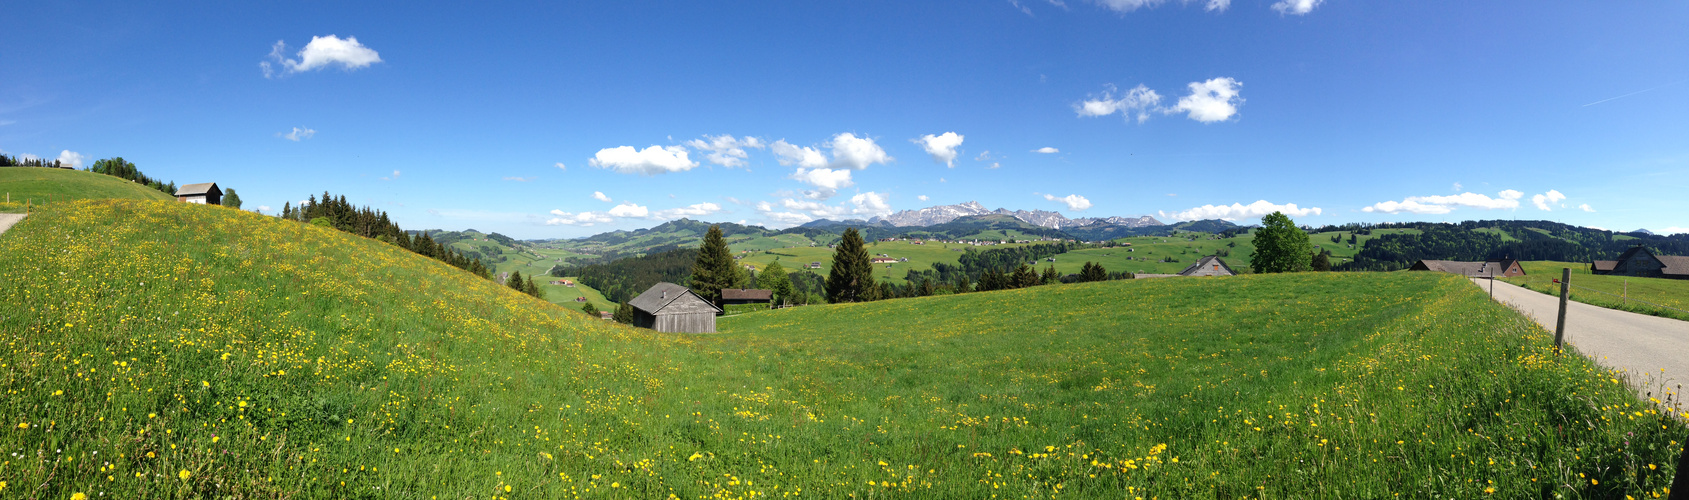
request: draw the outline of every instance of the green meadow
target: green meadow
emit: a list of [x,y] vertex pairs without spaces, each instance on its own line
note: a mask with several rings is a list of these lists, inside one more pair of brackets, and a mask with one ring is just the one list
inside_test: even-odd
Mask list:
[[[930,240],[923,240],[923,244],[916,245],[911,241],[878,241],[868,242],[865,248],[871,257],[887,256],[895,259],[908,258],[909,262],[899,262],[873,265],[876,280],[887,280],[900,285],[908,283],[905,278],[910,269],[918,271],[931,270],[933,263],[957,264],[965,249],[972,248],[978,251],[1026,246],[1014,243],[985,246],[954,243],[945,244]],[[745,249],[730,243],[730,248],[743,257],[738,261],[743,265],[750,265],[759,270],[776,261],[789,270],[803,268],[813,262],[820,262],[821,268],[808,270],[824,276],[830,272],[834,250],[825,246],[800,246],[762,250]]]
[[115,177],[83,171],[52,168],[24,167],[0,167],[0,212],[20,213],[46,204],[85,199],[112,199],[173,200],[171,196],[152,188]]
[[0,424],[0,495],[46,498],[311,497],[914,498],[1063,497],[1090,498],[1520,497],[1615,498],[1663,494],[1688,427],[1673,409],[1640,401],[1621,379],[1578,355],[1553,356],[1545,332],[1458,277],[1431,273],[1325,273],[1105,282],[757,312],[722,319],[716,335],[661,334],[593,319],[389,245],[310,225],[215,206],[111,200],[51,204],[0,237]]
[[1553,281],[1560,277],[1563,269],[1571,269],[1570,284],[1577,285],[1569,290],[1568,299],[1604,307],[1689,321],[1689,280],[1598,275],[1591,274],[1589,263],[1541,261],[1525,261],[1520,264],[1527,275],[1507,278],[1504,281],[1543,293],[1558,296],[1561,288]]

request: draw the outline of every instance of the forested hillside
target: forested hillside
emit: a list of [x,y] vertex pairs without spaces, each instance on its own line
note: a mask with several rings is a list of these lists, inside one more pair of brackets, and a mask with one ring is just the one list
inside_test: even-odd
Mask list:
[[1389,234],[1367,241],[1354,260],[1335,267],[1341,271],[1387,271],[1407,268],[1419,259],[1466,260],[1507,259],[1582,262],[1612,259],[1632,246],[1643,245],[1660,254],[1683,255],[1689,252],[1689,234],[1662,236],[1639,233],[1620,233],[1547,221],[1486,220],[1457,223],[1416,223],[1327,227],[1319,230],[1367,231],[1381,228],[1418,229],[1418,233]]

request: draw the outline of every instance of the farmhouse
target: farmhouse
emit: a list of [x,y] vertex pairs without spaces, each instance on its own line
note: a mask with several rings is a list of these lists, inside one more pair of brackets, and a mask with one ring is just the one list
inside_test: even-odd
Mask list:
[[873,264],[882,264],[893,263],[897,262],[897,259],[889,257],[875,257],[871,259]]
[[634,309],[633,325],[664,332],[715,333],[715,318],[722,310],[685,287],[662,281],[628,302]]
[[1231,276],[1236,274],[1222,259],[1214,255],[1210,255],[1200,259],[1195,263],[1180,272],[1178,276]]
[[772,297],[772,290],[760,289],[721,289],[723,305],[742,304],[767,304],[771,303]]
[[180,187],[175,194],[177,200],[181,202],[201,204],[220,205],[222,192],[214,183],[204,183],[188,184]]
[[1494,276],[1501,277],[1521,276],[1525,274],[1517,260],[1507,260],[1478,262],[1433,260],[1420,260],[1410,267],[1409,271],[1435,271],[1461,275],[1471,277],[1478,277],[1485,278]]
[[807,267],[810,269],[820,269],[822,266],[821,262],[810,262]]
[[1591,265],[1592,274],[1683,279],[1689,279],[1689,256],[1676,256],[1656,255],[1642,246],[1636,246],[1624,252],[1614,261],[1594,261]]

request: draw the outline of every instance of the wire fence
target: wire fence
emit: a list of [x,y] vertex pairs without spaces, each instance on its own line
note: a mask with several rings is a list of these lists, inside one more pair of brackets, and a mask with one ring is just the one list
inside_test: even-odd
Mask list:
[[1689,315],[1689,310],[1681,309],[1674,307],[1658,304],[1626,296],[1623,296],[1604,291],[1569,283],[1570,287],[1609,296],[1630,302],[1635,302],[1659,308],[1675,311]]

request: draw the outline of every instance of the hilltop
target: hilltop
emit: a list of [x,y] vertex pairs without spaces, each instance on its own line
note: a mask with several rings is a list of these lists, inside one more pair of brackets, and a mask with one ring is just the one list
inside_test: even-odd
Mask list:
[[152,187],[108,175],[69,169],[38,167],[2,167],[0,172],[0,195],[0,212],[22,212],[26,206],[39,206],[50,203],[87,199],[173,200],[174,198]]

